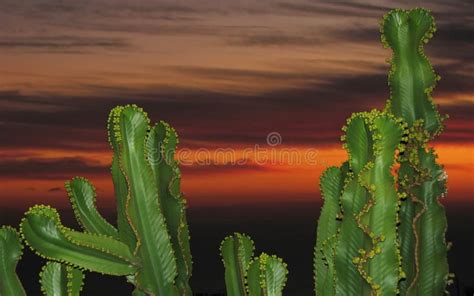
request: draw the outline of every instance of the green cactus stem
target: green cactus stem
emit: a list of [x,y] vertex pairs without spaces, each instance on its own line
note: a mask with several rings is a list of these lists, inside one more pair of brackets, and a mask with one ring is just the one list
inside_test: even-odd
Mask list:
[[186,201],[183,197],[180,191],[180,186],[181,174],[178,165],[174,159],[174,155],[178,141],[178,137],[175,130],[166,123],[161,121],[153,127],[148,134],[146,142],[147,159],[153,173],[157,186],[159,202],[162,209],[170,236],[176,260],[178,275],[176,279],[176,284],[180,295],[192,295],[191,290],[188,283],[191,276],[192,264],[192,260],[189,239],[190,241],[188,226],[185,213]]
[[393,10],[384,16],[381,25],[381,39],[384,46],[393,49],[393,56],[390,62],[391,68],[389,74],[390,98],[386,109],[396,116],[404,119],[411,128],[417,120],[423,120],[425,130],[432,136],[439,134],[443,130],[442,120],[431,97],[431,93],[439,79],[425,55],[423,46],[431,39],[436,29],[434,19],[429,10],[418,8],[409,11],[399,9]]
[[274,255],[270,256],[263,252],[260,256],[255,258],[250,262],[247,273],[247,280],[249,296],[281,296],[286,283],[288,271],[287,266],[282,260]]
[[263,253],[258,257],[252,259],[253,253],[255,248],[252,239],[246,235],[238,233],[232,235],[225,238],[222,242],[220,248],[221,254],[225,269],[225,279],[227,294],[229,296],[281,296],[285,285],[288,272],[286,264],[280,258]]
[[120,146],[116,138],[116,130],[115,123],[119,121],[115,117],[115,108],[109,114],[107,123],[108,137],[109,143],[114,152],[113,155],[111,167],[112,180],[114,185],[114,189],[117,209],[117,226],[119,233],[120,240],[129,246],[130,250],[135,250],[137,241],[136,237],[126,213],[126,203],[128,195],[128,187],[126,178],[120,168]]
[[79,296],[82,289],[83,283],[83,274],[80,270],[67,265],[56,262],[49,262],[45,265],[44,265],[40,275],[41,290],[45,296]]
[[341,211],[340,206],[340,198],[344,184],[344,180],[348,170],[348,163],[346,162],[341,168],[335,167],[330,167],[324,171],[320,179],[321,195],[324,202],[318,222],[317,235],[316,233],[317,240],[314,252],[314,261],[315,291],[316,295],[335,295],[335,273],[334,266],[335,246],[339,229]]
[[85,231],[96,234],[106,235],[114,238],[119,239],[117,229],[105,220],[96,209],[96,195],[94,186],[86,179],[82,177],[76,177],[64,184],[69,197],[76,219]]
[[19,260],[21,259],[23,247],[18,233],[14,228],[7,226],[1,226],[0,231],[0,295],[5,296],[17,296],[26,295],[25,291],[16,273],[16,268]]
[[444,238],[447,226],[444,208],[438,200],[444,193],[444,182],[436,177],[444,174],[441,167],[434,160],[434,152],[427,152],[427,143],[443,130],[443,119],[439,114],[430,95],[440,77],[435,73],[425,55],[423,46],[431,39],[436,29],[433,17],[428,10],[418,8],[411,10],[394,10],[386,15],[381,25],[382,43],[393,50],[393,56],[390,62],[389,82],[391,95],[386,110],[404,119],[410,128],[409,136],[406,141],[406,148],[399,158],[400,165],[398,183],[400,194],[407,198],[401,205],[400,217],[401,221],[400,230],[401,252],[403,259],[402,264],[406,274],[406,279],[400,283],[400,291],[402,295],[441,295],[445,288],[449,273],[446,253],[447,246]]
[[238,296],[247,295],[246,282],[246,278],[247,270],[252,259],[255,247],[253,242],[250,237],[244,234],[234,233],[233,235],[225,238],[222,242],[220,248],[222,258],[225,269],[225,281],[228,296]]
[[[321,183],[322,192],[325,199],[319,222],[316,249],[320,251],[315,253],[316,292],[325,295],[396,295],[398,283],[403,274],[400,268],[401,262],[397,233],[398,211],[399,198],[391,171],[393,166],[396,149],[403,149],[399,144],[404,133],[405,125],[391,114],[373,110],[372,112],[354,113],[343,130],[347,132],[342,138],[345,142],[344,147],[349,153],[348,169],[345,163],[341,169],[331,168],[322,176]],[[342,220],[338,222],[339,212],[342,208]],[[337,208],[340,199],[341,209]]]
[[140,108],[132,105],[123,107],[117,107],[112,110],[113,138],[110,143],[116,142],[118,147],[115,152],[118,157],[120,169],[127,183],[128,192],[125,202],[125,210],[126,218],[134,232],[137,239],[136,247],[133,251],[134,255],[141,258],[141,265],[135,277],[137,286],[148,294],[157,295],[179,295],[178,290],[175,285],[175,279],[177,275],[177,268],[175,256],[158,195],[158,191],[152,169],[146,159],[146,150],[145,141],[149,127],[149,120],[145,112]]
[[22,236],[33,251],[43,258],[68,264],[81,269],[112,275],[130,275],[137,271],[137,267],[138,263],[125,244],[110,237],[95,234],[83,233],[72,230],[62,225],[60,221],[59,215],[56,210],[48,206],[41,205],[30,208],[21,222],[20,227]]

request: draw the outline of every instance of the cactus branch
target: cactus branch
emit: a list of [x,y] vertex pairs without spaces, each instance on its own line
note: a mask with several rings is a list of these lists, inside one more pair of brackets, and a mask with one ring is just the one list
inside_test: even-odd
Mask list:
[[69,264],[81,269],[113,275],[128,275],[136,272],[138,263],[136,259],[130,252],[127,246],[113,238],[101,235],[82,233],[72,230],[62,225],[60,221],[59,215],[55,209],[47,206],[33,206],[25,215],[20,224],[21,233],[25,240],[32,250],[45,259],[62,262]]
[[334,266],[335,244],[337,237],[340,222],[338,218],[341,213],[340,206],[340,198],[344,184],[345,176],[347,172],[347,162],[342,168],[332,167],[325,170],[320,179],[321,195],[324,202],[318,222],[317,235],[317,240],[314,252],[314,263],[315,291],[316,295],[335,295],[335,279]]
[[227,295],[232,296],[238,296],[247,295],[246,285],[245,287],[246,279],[246,273],[253,255],[254,249],[254,244],[250,237],[246,235],[238,233],[236,233],[231,236],[226,237],[221,244],[220,249],[225,269],[225,280],[227,292]]
[[14,228],[7,226],[1,226],[0,231],[0,295],[5,296],[17,296],[26,295],[25,291],[16,273],[16,267],[19,260],[21,259],[23,247],[18,233]]
[[286,283],[288,271],[287,266],[282,260],[274,255],[270,256],[263,252],[259,257],[254,258],[249,265],[247,275],[247,279],[249,296],[281,296]]
[[146,160],[146,150],[145,141],[149,126],[149,120],[144,110],[133,105],[122,107],[116,107],[112,112],[113,136],[119,148],[115,151],[118,155],[120,169],[127,183],[128,193],[125,203],[126,217],[135,233],[137,242],[134,254],[141,258],[141,267],[136,275],[136,283],[141,289],[150,294],[165,295],[178,295],[178,290],[174,284],[177,273],[176,260],[159,201],[157,188],[151,167]]
[[159,202],[161,206],[167,225],[176,259],[178,276],[177,275],[176,283],[181,295],[192,295],[188,282],[191,275],[192,265],[192,261],[189,242],[189,232],[185,214],[186,202],[180,191],[180,180],[181,176],[180,171],[174,159],[174,155],[178,141],[178,137],[175,130],[166,123],[161,121],[152,128],[148,134],[146,142],[147,159],[153,173],[157,186]]
[[86,179],[81,177],[76,177],[64,184],[77,220],[86,232],[105,235],[118,239],[119,238],[117,230],[101,216],[96,207],[96,195],[94,186]]
[[56,262],[49,262],[45,265],[44,265],[40,275],[41,290],[45,296],[79,296],[82,289],[83,283],[84,274],[80,270],[67,265]]

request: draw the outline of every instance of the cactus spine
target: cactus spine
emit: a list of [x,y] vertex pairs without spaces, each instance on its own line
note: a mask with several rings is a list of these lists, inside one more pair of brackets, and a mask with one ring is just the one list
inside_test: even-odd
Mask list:
[[51,207],[42,205],[33,207],[25,214],[20,226],[21,232],[27,243],[37,254],[49,260],[67,264],[68,266],[57,265],[52,263],[46,266],[42,278],[53,278],[55,282],[43,290],[51,291],[54,287],[64,285],[63,273],[74,279],[76,271],[72,267],[111,275],[124,276],[137,287],[133,295],[172,295],[189,296],[191,292],[188,282],[191,275],[192,263],[189,244],[189,233],[185,213],[186,203],[180,191],[180,171],[174,159],[174,154],[178,140],[175,130],[162,121],[150,129],[148,115],[135,105],[115,107],[111,112],[108,121],[109,141],[114,151],[111,170],[116,194],[118,215],[117,228],[105,220],[98,211],[95,204],[95,189],[89,181],[81,177],[76,177],[65,184],[76,218],[85,232],[74,231],[62,225],[57,211]]
[[[443,295],[448,278],[447,249],[444,236],[447,224],[444,209],[439,200],[446,192],[446,175],[441,165],[437,165],[434,150],[427,147],[427,142],[442,131],[442,120],[431,99],[431,93],[438,79],[423,52],[423,44],[428,42],[435,30],[434,20],[427,10],[417,8],[409,11],[395,9],[384,16],[381,26],[382,43],[394,51],[389,74],[390,98],[384,111],[375,111],[353,114],[343,129],[346,133],[342,138],[350,159],[339,168],[328,168],[321,178],[321,189],[324,203],[318,225],[314,267],[315,277],[315,290],[317,295]],[[392,174],[392,168],[396,160],[400,165],[396,180]]]
[[253,242],[250,237],[244,234],[236,233],[225,238],[221,244],[220,250],[225,269],[225,279],[227,295],[232,296],[281,296],[285,285],[288,272],[286,263],[274,255],[270,256],[263,252],[259,257],[252,258],[255,247]]

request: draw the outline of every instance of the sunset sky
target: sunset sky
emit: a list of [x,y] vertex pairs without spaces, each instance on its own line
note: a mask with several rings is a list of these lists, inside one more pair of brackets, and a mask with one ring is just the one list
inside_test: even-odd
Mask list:
[[[78,174],[89,179],[97,186],[100,206],[113,206],[113,192],[109,167],[112,155],[107,141],[106,122],[109,109],[118,104],[134,103],[144,107],[153,121],[164,120],[176,128],[180,136],[180,151],[186,151],[191,163],[182,166],[184,192],[191,206],[264,202],[310,201],[319,199],[318,180],[324,167],[340,164],[346,157],[339,141],[341,127],[350,113],[383,106],[388,96],[387,75],[390,50],[382,48],[379,38],[379,19],[391,8],[421,6],[432,9],[439,29],[425,50],[436,71],[442,78],[433,94],[442,114],[450,114],[445,132],[433,143],[449,175],[449,193],[445,203],[474,202],[474,122],[474,9],[469,0],[405,1],[264,1],[150,1],[105,1],[2,0],[0,6],[0,206],[22,208],[38,203],[66,206],[67,200],[63,185],[64,181]],[[234,149],[236,160],[247,150],[256,146],[278,154],[288,149],[302,155],[308,151],[314,152],[313,162],[269,161],[259,162],[251,155],[243,166],[216,159],[215,150]],[[200,151],[209,151],[210,165],[197,163],[195,156]],[[266,143],[269,133],[279,133],[282,143],[272,147]]]

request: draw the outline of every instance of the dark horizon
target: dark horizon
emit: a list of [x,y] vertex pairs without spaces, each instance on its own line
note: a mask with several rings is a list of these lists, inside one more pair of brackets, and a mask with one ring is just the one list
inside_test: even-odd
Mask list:
[[[251,206],[234,206],[189,208],[188,213],[188,221],[191,233],[191,248],[194,263],[191,284],[194,293],[198,295],[224,295],[224,270],[219,253],[219,245],[224,237],[235,232],[242,232],[251,235],[256,245],[256,253],[265,252],[282,257],[288,263],[289,275],[285,296],[311,295],[313,287],[313,278],[312,263],[317,219],[320,207],[318,203],[287,203],[283,205],[255,204]],[[468,222],[474,209],[474,205],[457,207],[446,207],[449,225],[446,239],[454,244],[448,254],[451,272],[456,274],[455,284],[449,287],[453,295],[465,295],[474,288],[474,279],[472,275],[472,266],[474,266],[474,242],[467,234],[474,233],[474,224]],[[134,287],[127,283],[123,277],[106,276],[87,272],[83,295],[102,295],[105,284],[114,296],[129,295]],[[38,258],[26,247],[25,253],[18,267],[19,275],[30,295],[38,295],[40,287],[38,280],[38,273],[45,261]],[[62,222],[67,226],[79,229],[71,209],[61,209]],[[11,213],[10,218],[3,216],[0,222],[15,224],[19,221],[13,217],[20,217],[22,213]],[[105,211],[101,212],[110,222],[114,220],[114,211]]]

